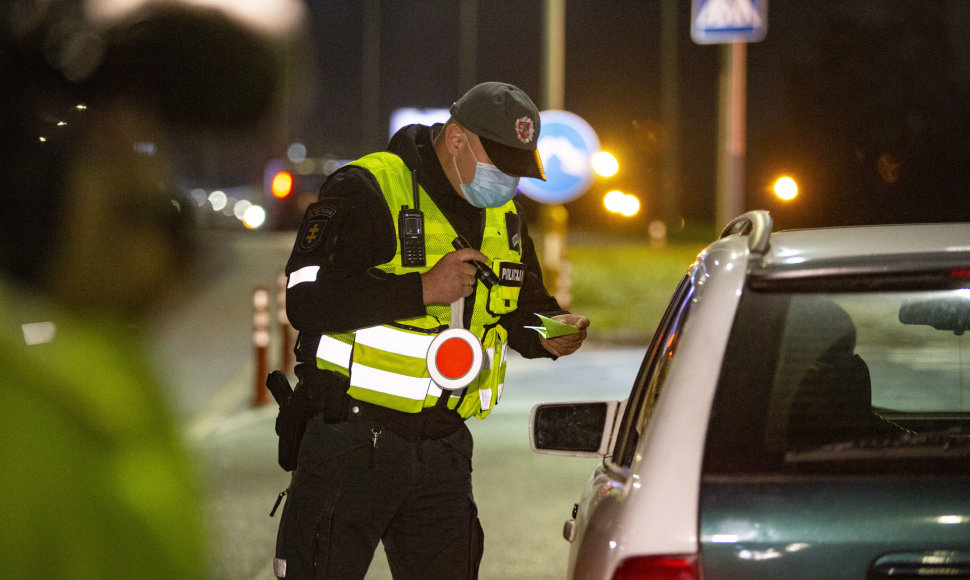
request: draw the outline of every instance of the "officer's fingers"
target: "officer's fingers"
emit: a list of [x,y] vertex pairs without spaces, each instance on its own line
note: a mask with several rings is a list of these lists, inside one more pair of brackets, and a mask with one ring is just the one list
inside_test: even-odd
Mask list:
[[479,251],[473,248],[463,248],[449,253],[445,256],[463,262],[471,260],[482,261],[483,263],[488,261],[487,257]]
[[584,339],[584,334],[581,332],[559,337],[553,339],[559,346],[567,348],[580,345]]
[[467,276],[456,276],[452,269],[436,266],[421,275],[423,300],[425,304],[447,304],[461,296],[465,289],[463,280],[467,279]]
[[429,269],[427,273],[447,278],[451,278],[470,269],[473,271],[474,269],[471,265],[461,259],[457,252],[451,252],[446,254],[435,264]]
[[587,336],[585,328],[578,333],[564,337],[564,344],[569,347],[573,348],[574,350],[579,348],[585,340]]
[[589,326],[590,320],[586,317],[582,315],[570,313],[558,315],[551,317],[555,320],[578,327],[578,328],[583,329]]
[[446,254],[445,258],[460,262],[471,267],[470,261],[477,261],[487,265],[489,258],[479,251],[472,248],[465,248]]
[[562,356],[565,354],[558,341],[552,339],[540,338],[540,342],[543,347],[551,354],[555,356]]
[[474,259],[478,252],[471,249],[464,249],[451,252],[443,256],[434,267],[446,271],[453,275],[465,274],[469,273],[474,274],[475,270],[471,263],[468,260]]
[[586,337],[585,329],[580,332],[551,339],[540,338],[540,342],[545,349],[555,356],[565,356],[576,352],[582,345]]
[[488,259],[477,250],[466,248],[445,254],[441,259],[422,275],[424,304],[445,304],[450,303],[459,298],[470,295],[474,291],[476,268],[467,260]]
[[472,249],[473,253],[469,259],[481,262],[481,263],[486,264],[489,262],[488,256],[477,250],[473,250]]
[[469,277],[474,278],[477,272],[474,266],[467,262],[462,262],[460,266],[457,271],[461,275],[464,281]]

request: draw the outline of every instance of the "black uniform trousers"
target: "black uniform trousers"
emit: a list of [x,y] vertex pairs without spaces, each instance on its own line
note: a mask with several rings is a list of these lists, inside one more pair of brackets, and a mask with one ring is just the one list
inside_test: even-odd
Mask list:
[[346,421],[327,425],[319,415],[310,420],[300,448],[298,465],[289,488],[278,535],[276,568],[278,577],[290,580],[313,579],[358,580],[364,578],[378,544],[382,541],[394,580],[476,579],[483,549],[483,534],[472,495],[471,478],[472,437],[466,426],[441,439],[409,441],[357,410]]

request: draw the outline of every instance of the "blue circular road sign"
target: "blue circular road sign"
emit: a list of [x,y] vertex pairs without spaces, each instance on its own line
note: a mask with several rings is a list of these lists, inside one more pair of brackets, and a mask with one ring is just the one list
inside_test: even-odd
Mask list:
[[545,170],[546,181],[530,178],[521,178],[519,186],[520,191],[539,202],[548,203],[564,203],[572,200],[586,192],[592,184],[594,177],[591,162],[592,156],[599,151],[600,145],[594,130],[584,119],[570,112],[559,110],[549,110],[540,113],[540,134],[537,146]]

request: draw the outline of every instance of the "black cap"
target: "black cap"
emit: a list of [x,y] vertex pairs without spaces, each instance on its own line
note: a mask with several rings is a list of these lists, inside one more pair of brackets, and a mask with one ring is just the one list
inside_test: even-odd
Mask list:
[[499,82],[486,82],[475,86],[453,104],[450,109],[451,117],[464,127],[478,136],[487,154],[497,168],[508,175],[529,177],[546,180],[537,147],[540,125],[539,113],[534,103],[522,90],[510,84]]

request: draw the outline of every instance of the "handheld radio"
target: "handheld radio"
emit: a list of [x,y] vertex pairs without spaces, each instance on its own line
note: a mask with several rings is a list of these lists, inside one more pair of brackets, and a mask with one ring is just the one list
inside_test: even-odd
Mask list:
[[403,267],[420,267],[426,265],[424,218],[423,213],[419,207],[419,188],[416,171],[412,171],[413,209],[409,209],[407,205],[402,206],[398,216],[398,227],[401,245]]

